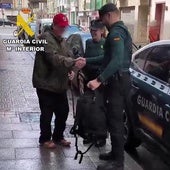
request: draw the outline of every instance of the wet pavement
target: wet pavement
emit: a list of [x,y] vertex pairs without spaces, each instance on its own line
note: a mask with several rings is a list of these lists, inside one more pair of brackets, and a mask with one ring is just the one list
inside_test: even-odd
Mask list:
[[[2,39],[15,38],[11,35],[14,29],[9,27],[5,28],[0,27],[0,99],[0,170],[72,170],[95,170],[98,164],[102,163],[98,158],[99,153],[111,150],[110,149],[109,139],[107,145],[99,149],[94,147],[86,154],[81,165],[74,159],[75,153],[74,138],[69,134],[69,130],[73,123],[73,118],[71,106],[71,100],[69,100],[70,104],[70,112],[67,124],[65,135],[72,143],[71,148],[66,148],[59,146],[54,151],[39,147],[38,139],[39,135],[39,118],[40,112],[36,95],[35,90],[32,86],[32,73],[34,58],[34,53],[24,52],[7,52],[5,47],[2,43]],[[135,152],[130,154],[125,152],[125,170],[168,170],[167,166],[157,157],[141,146]],[[82,144],[81,138],[79,144],[84,151],[87,147]]]

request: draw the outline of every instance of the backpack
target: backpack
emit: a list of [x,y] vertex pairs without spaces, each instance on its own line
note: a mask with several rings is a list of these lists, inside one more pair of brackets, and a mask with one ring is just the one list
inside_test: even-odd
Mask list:
[[[76,160],[79,153],[81,156],[79,163],[81,163],[84,154],[96,143],[98,139],[106,139],[107,135],[106,117],[105,114],[106,111],[104,105],[102,94],[98,95],[96,95],[96,92],[89,90],[90,91],[86,91],[77,101],[76,112],[75,121],[70,133],[74,135],[76,139],[76,150],[77,152],[75,158]],[[80,151],[78,148],[78,136],[83,137],[81,138],[89,139],[91,142],[92,140],[91,144],[88,149],[84,152]]]

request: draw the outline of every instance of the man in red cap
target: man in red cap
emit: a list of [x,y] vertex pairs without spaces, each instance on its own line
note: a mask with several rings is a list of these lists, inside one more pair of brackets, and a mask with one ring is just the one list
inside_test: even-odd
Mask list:
[[69,26],[69,22],[66,16],[67,15],[65,15],[61,13],[60,13],[56,15],[55,15],[53,19],[53,30],[56,35],[62,37],[63,33],[64,33],[66,28]]
[[[66,91],[68,87],[68,80],[74,78],[74,73],[72,70],[78,60],[74,60],[72,57],[72,54],[67,47],[66,43],[62,36],[64,32],[69,25],[67,17],[64,14],[60,13],[55,15],[53,19],[53,23],[50,29],[49,29],[40,36],[40,39],[45,39],[47,42],[47,44],[44,44],[44,52],[37,52],[36,54],[33,75],[33,85],[36,89],[39,100],[40,109],[41,111],[40,122],[40,126],[41,134],[39,139],[40,145],[44,146],[48,148],[55,148],[56,144],[60,144],[64,146],[70,146],[70,142],[64,139],[63,133],[65,129],[67,117],[68,117],[69,108],[67,96]],[[51,128],[51,124],[53,113],[55,114],[55,125],[53,134]]]

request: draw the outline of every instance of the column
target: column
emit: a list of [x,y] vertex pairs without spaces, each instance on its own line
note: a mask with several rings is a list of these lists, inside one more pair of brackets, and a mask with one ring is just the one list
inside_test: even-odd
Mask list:
[[138,17],[137,30],[137,34],[136,41],[140,43],[144,43],[144,44],[148,42],[148,22],[149,10],[149,6],[147,5],[140,5],[138,8]]

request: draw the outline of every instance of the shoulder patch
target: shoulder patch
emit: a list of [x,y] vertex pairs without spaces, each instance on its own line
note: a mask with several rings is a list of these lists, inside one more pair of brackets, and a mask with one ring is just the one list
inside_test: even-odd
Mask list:
[[114,37],[114,41],[119,41],[120,39],[120,37]]

